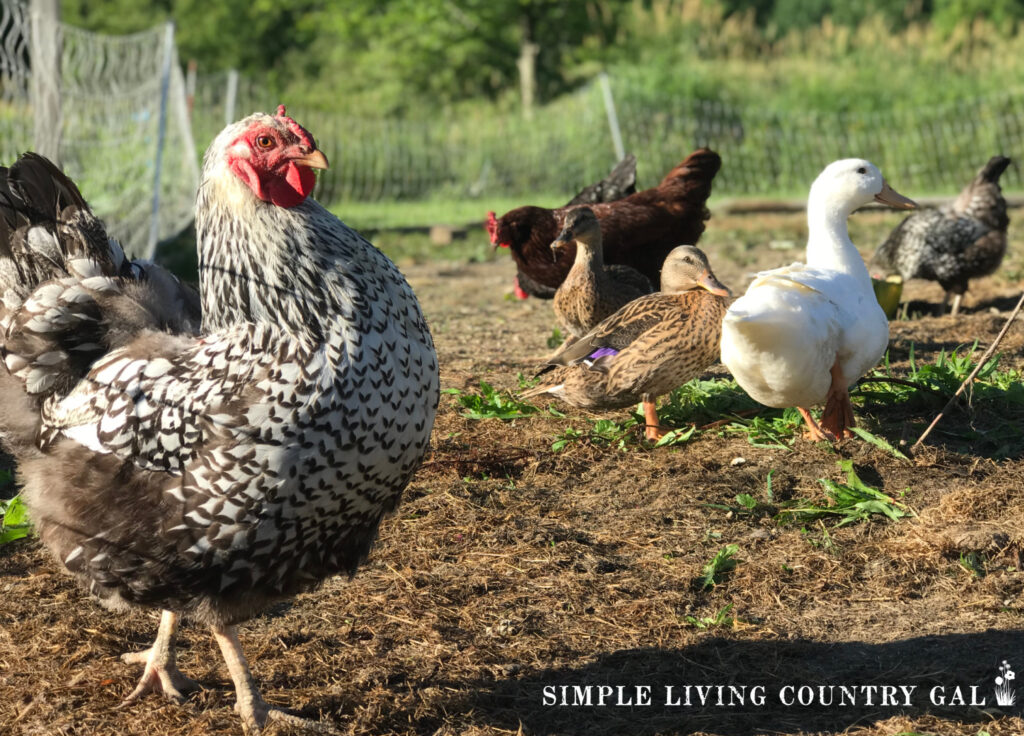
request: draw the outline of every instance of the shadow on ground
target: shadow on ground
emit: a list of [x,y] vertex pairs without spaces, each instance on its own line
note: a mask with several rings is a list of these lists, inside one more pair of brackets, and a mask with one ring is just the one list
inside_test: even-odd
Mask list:
[[[916,716],[928,713],[958,722],[984,722],[994,714],[1021,715],[1021,693],[1016,706],[999,709],[994,699],[995,678],[1002,660],[1018,666],[1024,662],[1024,631],[990,631],[981,633],[921,637],[884,644],[858,642],[828,643],[809,641],[739,641],[712,637],[696,646],[677,650],[631,649],[600,656],[593,663],[577,668],[543,670],[514,681],[480,682],[474,695],[451,702],[448,709],[475,710],[479,721],[515,733],[521,725],[524,733],[582,736],[628,733],[634,736],[705,731],[731,736],[769,732],[841,731],[899,715]],[[612,696],[605,707],[544,706],[545,686],[551,700],[561,701],[563,685],[625,685],[624,694],[635,696],[635,685],[650,685],[652,705],[645,707],[619,707]],[[861,686],[912,686],[909,708],[902,690],[890,690],[899,703],[883,705],[881,690],[876,689],[869,706]],[[666,705],[666,686],[673,686],[672,702],[684,702],[684,686],[711,685],[706,705],[701,705],[695,687],[690,690],[690,707]],[[784,687],[810,685],[815,705],[784,705],[798,695]],[[840,705],[840,685],[857,688],[857,704]],[[754,686],[764,686],[764,705],[751,702]],[[719,686],[724,686],[719,706]],[[596,701],[596,687],[590,693]]]

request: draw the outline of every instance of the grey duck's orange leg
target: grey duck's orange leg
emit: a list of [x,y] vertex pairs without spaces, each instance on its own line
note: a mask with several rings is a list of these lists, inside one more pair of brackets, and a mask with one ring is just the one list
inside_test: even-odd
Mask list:
[[163,610],[156,640],[150,648],[143,651],[127,653],[121,656],[122,661],[131,664],[145,664],[144,672],[137,686],[122,702],[122,707],[131,703],[151,692],[161,693],[171,701],[179,703],[183,702],[188,692],[199,689],[199,684],[182,674],[176,664],[176,656],[174,646],[179,615],[171,611]]
[[822,416],[821,425],[822,430],[839,440],[856,436],[849,428],[855,426],[855,420],[848,390],[848,385],[837,358],[830,371],[832,379]]

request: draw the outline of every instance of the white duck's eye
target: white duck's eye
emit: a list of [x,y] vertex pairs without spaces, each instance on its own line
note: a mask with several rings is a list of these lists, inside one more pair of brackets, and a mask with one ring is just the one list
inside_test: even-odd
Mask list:
[[866,167],[861,167],[857,169],[857,173],[861,174],[865,174],[868,172],[867,171]]

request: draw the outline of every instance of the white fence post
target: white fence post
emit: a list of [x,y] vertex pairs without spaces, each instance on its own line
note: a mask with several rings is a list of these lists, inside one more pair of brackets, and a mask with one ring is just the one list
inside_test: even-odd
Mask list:
[[616,153],[617,161],[621,161],[625,156],[625,151],[609,79],[607,74],[602,72],[599,76],[599,81],[602,91],[604,104],[614,147]]
[[236,69],[232,69],[228,72],[225,108],[225,126],[232,124],[235,120],[235,112],[239,80],[239,74]]
[[155,258],[159,235],[160,189],[164,148],[166,135],[167,109],[170,84],[170,79],[172,60],[174,56],[174,21],[168,21],[165,28],[164,53],[161,74],[161,84],[157,138],[154,166],[154,175],[152,207],[149,238],[146,257],[151,260]]
[[31,80],[30,91],[33,114],[33,148],[59,165],[61,130],[60,69],[60,55],[59,0],[32,0],[29,10],[30,24],[30,37],[29,50],[31,61]]

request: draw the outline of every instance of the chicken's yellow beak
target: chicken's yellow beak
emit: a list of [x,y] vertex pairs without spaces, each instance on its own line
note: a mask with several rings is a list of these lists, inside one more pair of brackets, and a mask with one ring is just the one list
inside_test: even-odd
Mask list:
[[292,159],[294,163],[305,166],[309,168],[325,170],[329,168],[328,160],[321,150],[316,149],[311,152],[302,156]]

